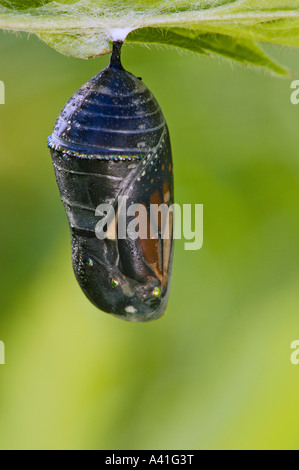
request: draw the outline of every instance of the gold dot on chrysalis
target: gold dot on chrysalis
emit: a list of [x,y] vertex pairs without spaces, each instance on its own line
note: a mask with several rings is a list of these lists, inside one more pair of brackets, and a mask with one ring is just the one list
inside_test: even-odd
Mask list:
[[112,278],[111,281],[111,286],[114,288],[118,287],[119,283],[116,279]]
[[161,289],[158,287],[157,287],[153,290],[153,294],[155,297],[159,297],[161,294]]

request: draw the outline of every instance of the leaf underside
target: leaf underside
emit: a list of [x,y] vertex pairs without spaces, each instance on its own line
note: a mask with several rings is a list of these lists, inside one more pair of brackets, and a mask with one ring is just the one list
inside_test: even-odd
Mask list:
[[63,54],[80,58],[96,57],[111,52],[113,40],[126,40],[132,43],[165,45],[177,47],[204,55],[217,55],[234,60],[244,65],[263,67],[277,74],[288,75],[287,71],[268,57],[258,43],[264,43],[295,47],[299,46],[299,0],[202,0],[196,1],[174,0],[60,0],[0,0],[0,28],[15,31],[24,31],[35,34],[52,47]]

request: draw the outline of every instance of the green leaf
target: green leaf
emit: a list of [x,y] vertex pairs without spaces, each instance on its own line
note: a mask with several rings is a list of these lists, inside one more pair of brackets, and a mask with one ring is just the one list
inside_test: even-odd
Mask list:
[[265,67],[278,74],[286,74],[285,70],[268,58],[257,44],[258,42],[299,47],[299,0],[142,0],[0,0],[0,28],[8,30],[24,31],[37,34],[41,39],[63,54],[83,58],[94,57],[111,52],[112,40],[125,40],[128,36],[128,41],[142,43],[162,44],[179,47],[201,54],[217,54],[244,64]]
[[181,29],[172,29],[144,28],[133,32],[128,35],[127,41],[137,43],[149,43],[169,45],[175,46],[201,54],[205,54],[214,53],[236,61],[246,65],[251,65],[265,67],[277,74],[288,75],[287,71],[274,62],[251,40],[234,38],[228,35],[213,33],[203,33],[196,31]]
[[188,50],[200,54],[207,55],[208,53],[202,47],[198,40],[192,37],[192,31],[182,29],[152,28],[142,28],[134,31],[127,36],[126,40],[129,42],[136,43],[159,44],[169,46],[173,46]]

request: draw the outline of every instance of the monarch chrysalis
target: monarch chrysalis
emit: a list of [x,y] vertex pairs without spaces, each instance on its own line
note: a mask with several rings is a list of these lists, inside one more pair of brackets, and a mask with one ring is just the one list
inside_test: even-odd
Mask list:
[[[157,237],[131,239],[130,237],[120,238],[118,234],[119,197],[126,197],[127,207],[136,204],[145,209],[147,221],[151,224],[150,216],[151,206],[164,204],[170,207],[173,203],[173,174],[171,149],[168,128],[161,110],[154,96],[139,78],[124,70],[120,58],[122,42],[115,42],[109,66],[94,77],[75,93],[59,115],[52,135],[48,141],[60,194],[68,216],[71,231],[73,268],[78,282],[88,299],[100,309],[128,321],[147,321],[163,316],[168,301],[173,249],[173,221],[170,213],[168,220],[169,238],[163,237],[160,216],[156,213]],[[95,232],[99,219],[96,215],[96,209],[99,205],[108,203],[113,205],[115,216],[106,227],[106,238],[99,239]]]

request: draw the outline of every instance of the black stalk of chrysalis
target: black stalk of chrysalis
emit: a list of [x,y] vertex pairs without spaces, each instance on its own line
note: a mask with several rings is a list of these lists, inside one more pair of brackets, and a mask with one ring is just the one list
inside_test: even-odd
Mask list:
[[[124,70],[120,60],[121,42],[115,42],[109,66],[94,77],[75,93],[60,113],[48,144],[50,149],[59,190],[69,221],[71,231],[73,268],[78,282],[88,299],[99,309],[128,321],[140,322],[155,319],[164,314],[168,300],[173,252],[173,220],[171,212],[167,220],[169,236],[164,238],[160,215],[151,211],[152,205],[165,205],[169,207],[173,204],[173,180],[172,157],[168,128],[161,110],[154,96],[139,78]],[[137,203],[141,212],[146,213],[147,237],[119,237],[120,203],[125,198],[127,208]],[[106,236],[100,240],[96,233],[96,228],[101,220],[95,210],[103,203],[113,207],[115,216],[106,225]],[[150,229],[154,224],[157,236],[151,237]]]

